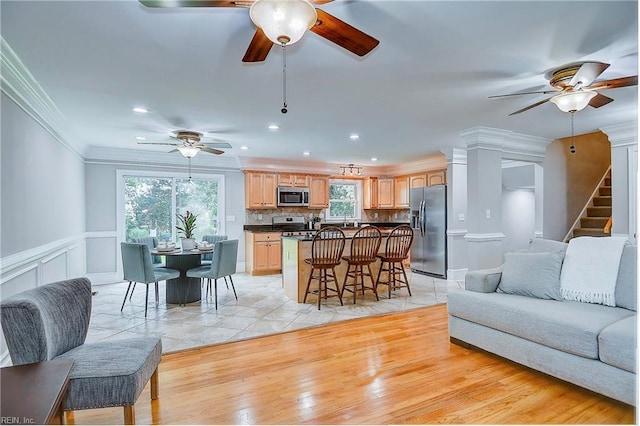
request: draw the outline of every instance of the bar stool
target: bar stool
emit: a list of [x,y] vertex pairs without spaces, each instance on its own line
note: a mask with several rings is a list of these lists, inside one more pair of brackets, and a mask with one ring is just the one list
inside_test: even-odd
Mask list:
[[[376,282],[376,290],[379,285],[388,285],[388,290],[389,298],[391,298],[391,291],[404,287],[406,287],[411,297],[411,291],[404,267],[403,261],[407,259],[409,250],[413,239],[413,229],[408,225],[399,225],[392,230],[387,240],[384,254],[379,254],[377,257],[381,259],[381,265]],[[387,272],[387,281],[382,281],[381,279],[383,272]]]
[[[317,294],[318,303],[318,310],[320,310],[321,304],[321,299],[328,299],[328,290],[335,292],[339,298],[341,306],[343,304],[341,294],[335,271],[335,267],[340,264],[345,242],[345,235],[341,229],[334,227],[326,227],[316,233],[312,241],[311,258],[305,259],[305,263],[310,264],[312,268],[309,277],[303,301],[306,304],[307,294]],[[318,280],[318,289],[310,290],[312,280]],[[335,283],[335,289],[327,287],[329,282]],[[317,271],[317,275],[313,274]]]
[[[351,241],[350,255],[341,257],[348,262],[347,270],[343,284],[342,291],[342,296],[345,290],[353,293],[353,302],[355,305],[358,286],[361,290],[363,296],[366,288],[372,290],[377,300],[379,300],[370,265],[377,260],[377,255],[381,242],[381,231],[376,226],[368,226],[360,229],[353,237]],[[369,277],[371,283],[371,287],[365,286],[365,277]],[[367,267],[368,272],[364,272],[364,266]],[[352,282],[348,283],[348,278],[352,278]],[[346,287],[353,287],[352,291]]]

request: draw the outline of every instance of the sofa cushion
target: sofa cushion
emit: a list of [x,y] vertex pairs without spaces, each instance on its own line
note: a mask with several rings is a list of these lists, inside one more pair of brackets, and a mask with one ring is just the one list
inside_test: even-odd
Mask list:
[[452,290],[448,296],[448,308],[451,315],[566,352],[592,359],[598,359],[598,336],[605,327],[621,319],[634,315],[634,312],[621,308],[570,301],[556,301],[502,293],[480,293],[462,290]]
[[563,300],[560,291],[560,275],[564,253],[563,251],[543,253],[506,253],[502,271],[502,276],[498,288],[500,292],[544,299]]
[[636,371],[636,348],[637,326],[637,316],[635,315],[618,321],[610,325],[603,330],[598,337],[599,345],[599,354],[600,360],[610,365],[635,373]]
[[568,247],[568,243],[552,240],[539,238],[535,238],[531,240],[527,251],[531,253],[550,252],[563,251],[561,252],[565,253]]
[[68,391],[65,401],[65,409],[74,410],[114,406],[133,405],[142,391],[160,362],[162,354],[162,345],[160,337],[144,337],[100,342],[81,345],[57,357],[57,359],[66,358],[75,360],[70,373],[70,382]]
[[626,245],[623,250],[620,262],[616,284],[615,295],[616,306],[632,310],[637,312],[637,246],[630,245]]

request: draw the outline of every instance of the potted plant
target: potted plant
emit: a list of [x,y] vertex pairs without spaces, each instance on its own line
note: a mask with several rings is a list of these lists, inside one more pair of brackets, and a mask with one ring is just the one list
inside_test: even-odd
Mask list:
[[178,219],[179,224],[175,226],[178,231],[178,234],[183,236],[182,241],[182,246],[183,250],[191,250],[195,248],[195,244],[194,231],[196,227],[196,223],[197,215],[187,210],[185,215],[178,214],[176,215]]

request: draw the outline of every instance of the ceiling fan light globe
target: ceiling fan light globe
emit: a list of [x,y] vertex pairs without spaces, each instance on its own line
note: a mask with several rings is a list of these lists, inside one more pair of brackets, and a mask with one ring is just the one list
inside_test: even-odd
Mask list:
[[200,149],[196,147],[184,146],[178,146],[177,148],[180,152],[185,158],[192,158],[196,156],[200,150]]
[[299,41],[306,31],[316,23],[317,19],[317,14],[314,6],[306,0],[256,0],[252,5],[250,9],[250,18],[256,26],[262,29],[265,34],[273,43],[290,45]]
[[592,98],[596,96],[598,92],[585,90],[579,90],[563,93],[555,96],[550,99],[562,112],[574,112],[582,110],[588,105]]

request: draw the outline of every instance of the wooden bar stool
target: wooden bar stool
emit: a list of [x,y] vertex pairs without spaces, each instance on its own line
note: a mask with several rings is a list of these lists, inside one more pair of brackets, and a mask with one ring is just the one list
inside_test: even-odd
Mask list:
[[[317,294],[318,311],[321,306],[321,299],[328,299],[328,291],[335,292],[339,298],[341,306],[343,305],[342,298],[338,282],[336,276],[335,267],[341,263],[341,257],[344,249],[345,241],[345,235],[341,229],[334,227],[326,227],[316,233],[312,241],[311,258],[305,259],[305,263],[310,264],[312,268],[309,277],[303,301],[306,304],[307,294]],[[310,290],[312,280],[318,280],[318,289]],[[327,287],[329,282],[335,283],[335,289]],[[317,275],[313,274],[317,271]]]
[[[403,263],[408,257],[408,253],[413,239],[413,229],[408,225],[399,225],[392,230],[387,240],[384,254],[379,254],[377,257],[381,259],[381,265],[376,282],[376,290],[379,285],[388,285],[388,290],[389,298],[391,298],[391,291],[404,287],[406,287],[411,297],[411,291]],[[387,280],[382,282],[381,278],[384,271],[387,273]]]
[[[345,290],[353,293],[353,303],[356,304],[356,295],[359,287],[363,296],[366,288],[372,290],[377,300],[379,300],[375,284],[370,265],[377,260],[377,255],[381,242],[381,231],[376,226],[368,226],[360,229],[353,237],[351,241],[350,255],[341,257],[348,262],[347,271],[344,280],[342,290],[342,296]],[[365,286],[365,277],[368,276],[371,283],[371,287]],[[367,272],[364,271],[364,266],[367,266]],[[348,282],[348,278],[352,278],[352,282]],[[346,287],[354,287],[350,290]]]

